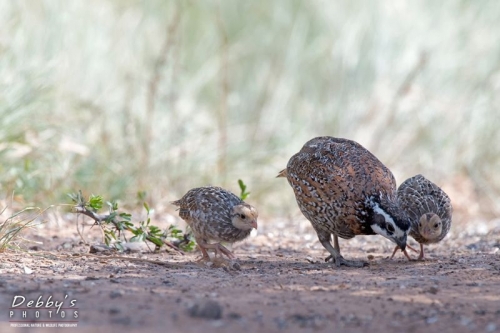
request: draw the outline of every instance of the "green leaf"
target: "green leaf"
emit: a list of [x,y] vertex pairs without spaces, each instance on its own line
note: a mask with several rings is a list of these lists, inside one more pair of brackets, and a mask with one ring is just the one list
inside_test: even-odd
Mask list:
[[242,193],[245,192],[247,186],[244,183],[240,178],[238,181],[238,183]]
[[100,210],[103,206],[103,200],[102,196],[96,195],[91,195],[89,199],[89,206],[95,211],[96,211]]
[[108,224],[111,223],[112,223],[112,220],[113,222],[116,216],[116,212],[114,212],[108,215],[104,221],[104,222]]
[[131,228],[133,227],[133,223],[129,221],[122,221],[123,224],[127,227]]
[[145,201],[147,194],[147,192],[145,191],[138,191],[137,194],[137,199],[140,201]]
[[144,201],[143,205],[147,212],[147,215],[149,215],[150,211],[149,205],[145,202]]
[[154,234],[161,233],[161,229],[159,227],[152,225],[154,226],[149,226],[149,232]]
[[143,233],[141,233],[135,236],[130,239],[131,242],[139,242],[144,241],[146,235]]
[[116,201],[112,201],[112,202],[107,201],[106,204],[109,206],[110,210],[114,211],[118,210],[118,203]]
[[72,193],[68,194],[68,195],[74,203],[78,205],[85,206],[86,204],[86,203],[83,199],[82,191],[80,190],[76,193]]
[[196,243],[192,240],[191,240],[186,244],[184,244],[180,246],[181,250],[186,251],[184,252],[189,252],[194,250],[196,246]]
[[105,234],[105,243],[108,247],[109,246],[111,239],[111,237],[107,234]]
[[115,231],[110,230],[106,230],[104,231],[105,233],[105,237],[108,237],[110,240],[111,238],[116,240],[117,238],[114,232]]
[[241,191],[240,194],[240,199],[243,200],[245,200],[249,195],[251,193],[246,191],[247,187],[245,183],[240,179],[238,180],[238,184],[239,186]]
[[127,221],[131,221],[131,219],[132,215],[128,213],[120,213],[119,215],[123,220]]
[[149,237],[148,240],[152,242],[157,246],[161,247],[163,245],[163,241],[160,239],[156,237]]
[[129,231],[133,233],[136,237],[137,236],[143,233],[142,229],[138,228],[131,228]]
[[121,252],[125,251],[124,250],[124,248],[122,244],[120,243],[122,242],[117,242],[113,245]]

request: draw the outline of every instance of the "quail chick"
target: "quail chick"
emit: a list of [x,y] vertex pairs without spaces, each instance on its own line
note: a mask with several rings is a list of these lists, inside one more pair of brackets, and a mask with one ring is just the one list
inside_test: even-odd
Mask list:
[[[203,259],[210,259],[206,249],[213,249],[216,254],[223,254],[230,258],[234,258],[234,255],[224,246],[219,242],[224,242],[233,243],[244,239],[249,236],[252,229],[257,229],[257,222],[258,212],[254,207],[246,203],[232,193],[220,187],[206,186],[190,190],[180,199],[171,203],[179,207],[179,215],[191,227],[196,241],[203,255]],[[215,243],[208,243],[211,241],[215,241]]]
[[[420,253],[418,259],[420,260],[424,259],[424,244],[436,243],[442,240],[450,230],[452,218],[452,207],[450,199],[446,193],[436,185],[421,175],[417,175],[408,179],[399,186],[397,193],[402,209],[404,209],[410,220],[411,228],[409,235],[413,237],[420,245]],[[392,258],[397,250],[396,248],[391,257]],[[404,254],[410,259],[407,253]]]
[[[310,221],[318,236],[320,242],[331,255],[326,260],[333,259],[337,267],[341,265],[361,267],[368,263],[343,259],[340,253],[338,238],[350,239],[357,235],[379,234],[396,243],[404,251],[410,226],[399,206],[396,194],[396,184],[393,174],[373,154],[356,142],[349,140],[325,136],[315,138],[307,142],[298,153],[291,157],[285,169],[277,177],[286,177],[294,191],[297,203],[304,216]],[[333,234],[334,248],[330,243]]]

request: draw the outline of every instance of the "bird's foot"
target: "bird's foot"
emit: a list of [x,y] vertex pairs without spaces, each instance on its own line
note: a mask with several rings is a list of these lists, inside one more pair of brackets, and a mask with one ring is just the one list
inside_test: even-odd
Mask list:
[[[399,246],[396,246],[390,258],[390,259],[394,259],[393,258],[396,253],[400,248]],[[405,248],[405,250],[403,251],[402,251],[408,260],[413,260],[409,255]],[[415,252],[419,252],[418,251],[409,245],[407,243],[407,247],[411,250]],[[419,255],[419,260],[421,259]]]
[[207,257],[203,256],[201,257],[195,260],[197,261],[194,262],[199,263],[204,263],[209,262],[211,261],[210,257]]
[[206,262],[210,261],[210,257],[205,247],[200,245],[201,241],[198,245],[198,247],[202,254],[202,257],[196,260],[196,262]]
[[334,262],[336,266],[336,267],[340,267],[342,265],[349,267],[358,267],[358,268],[367,266],[370,265],[366,262],[362,261],[347,260],[342,257],[343,256],[334,257],[331,255],[326,258],[325,259],[326,262]]
[[[397,246],[394,248],[394,250],[390,258],[388,259],[392,260],[396,253],[400,248],[401,247]],[[406,253],[406,249],[404,252]]]
[[217,246],[215,248],[216,255],[218,255],[222,256],[222,254],[226,255],[229,259],[234,259],[236,258],[234,254],[224,246],[222,244],[218,243],[217,242]]

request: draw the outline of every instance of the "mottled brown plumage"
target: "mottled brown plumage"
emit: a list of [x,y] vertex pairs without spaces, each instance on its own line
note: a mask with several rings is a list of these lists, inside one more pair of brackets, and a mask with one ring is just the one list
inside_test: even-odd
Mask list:
[[[252,228],[257,228],[257,220],[258,214],[255,208],[247,204],[234,194],[220,187],[207,186],[192,189],[185,194],[182,198],[171,203],[179,207],[179,215],[191,228],[204,259],[209,259],[206,249],[214,249],[217,255],[221,253],[230,258],[235,256],[219,242],[233,243],[244,239],[249,236]],[[216,241],[212,244],[208,242]]]
[[[410,220],[411,228],[409,235],[413,237],[420,245],[421,250],[418,259],[420,260],[424,258],[424,252],[423,245],[440,242],[446,236],[451,227],[452,215],[452,207],[450,199],[446,193],[435,184],[421,175],[417,175],[408,179],[399,186],[397,193],[402,209],[404,209]],[[395,251],[391,257],[394,257]],[[410,257],[405,253],[408,258]]]
[[[397,243],[401,249],[405,249],[407,236],[410,226],[399,207],[396,194],[396,182],[390,170],[386,167],[372,154],[359,144],[351,140],[328,137],[317,137],[307,142],[298,153],[291,157],[285,170],[281,171],[278,177],[286,177],[294,191],[297,203],[303,214],[312,224],[321,243],[331,255],[327,259],[333,259],[337,266],[343,265],[361,267],[367,263],[345,260],[340,254],[338,237],[348,239],[358,235],[380,234]],[[334,248],[330,243],[333,234]]]

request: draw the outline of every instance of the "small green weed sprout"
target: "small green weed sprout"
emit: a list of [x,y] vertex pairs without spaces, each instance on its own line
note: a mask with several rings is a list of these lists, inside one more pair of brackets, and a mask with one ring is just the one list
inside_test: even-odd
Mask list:
[[240,196],[241,200],[245,200],[250,194],[250,192],[247,192],[247,185],[242,181],[244,180],[239,179],[238,182],[238,184],[240,188]]

